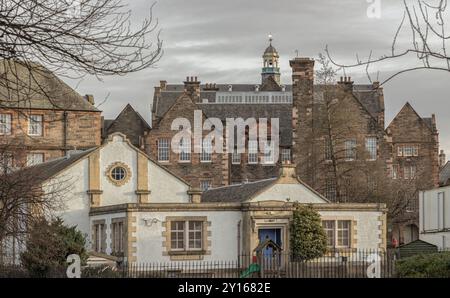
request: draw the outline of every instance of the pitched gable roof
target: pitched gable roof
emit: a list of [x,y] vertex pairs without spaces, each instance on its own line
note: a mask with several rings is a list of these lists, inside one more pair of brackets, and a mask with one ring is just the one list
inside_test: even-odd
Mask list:
[[100,112],[97,108],[89,103],[86,99],[65,83],[54,74],[46,68],[37,64],[25,64],[17,61],[7,60],[0,60],[0,105],[5,107],[14,108],[45,109],[70,110],[83,111],[91,111]]
[[432,132],[433,132],[432,119],[430,118],[422,118],[416,111],[409,102],[406,102],[405,104],[400,110],[387,127],[388,130],[399,117],[405,113],[411,113],[416,116],[419,121],[423,123],[425,127],[426,127]]
[[259,192],[271,186],[276,182],[277,178],[272,178],[254,182],[250,182],[246,183],[227,186],[209,189],[202,194],[202,202],[243,202],[249,199],[255,195]]
[[128,103],[125,107],[114,120],[104,120],[104,137],[115,132],[120,132],[126,135],[133,145],[140,147],[140,137],[143,136],[145,131],[151,130],[151,128],[141,115]]
[[320,199],[321,202],[329,203],[329,200],[328,200],[301,180],[295,173],[295,166],[291,164],[292,165],[284,165],[282,168],[281,173],[278,177],[251,182],[209,189],[202,194],[202,202],[243,202],[248,201],[275,185],[287,185],[287,184],[300,186],[305,188],[307,192]]
[[11,174],[14,175],[24,173],[35,173],[36,176],[32,177],[37,177],[38,181],[42,183],[52,178],[66,169],[87,157],[94,152],[106,146],[113,140],[114,136],[118,136],[122,137],[125,142],[135,151],[143,155],[150,161],[155,165],[184,183],[189,186],[190,184],[182,178],[178,176],[168,169],[160,164],[141,150],[132,144],[123,133],[117,132],[108,136],[107,141],[100,146],[83,151],[79,151],[71,154],[67,156],[63,157],[39,164],[25,168]]
[[75,152],[63,157],[62,157],[49,161],[25,168],[16,173],[21,174],[31,175],[36,178],[38,183],[41,183],[50,179],[72,165],[79,161],[93,152],[98,148],[92,148],[87,150]]

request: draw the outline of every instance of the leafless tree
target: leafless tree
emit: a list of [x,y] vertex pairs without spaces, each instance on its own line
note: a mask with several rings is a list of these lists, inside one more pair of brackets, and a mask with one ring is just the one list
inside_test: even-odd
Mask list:
[[[359,169],[365,167],[357,159],[363,160],[366,155],[364,148],[357,147],[355,136],[360,134],[361,127],[366,127],[361,122],[355,110],[354,99],[345,88],[345,84],[338,86],[335,79],[337,72],[330,64],[330,62],[323,54],[319,54],[318,64],[320,65],[320,69],[316,71],[316,79],[317,83],[313,111],[313,134],[311,142],[314,142],[313,151],[313,164],[314,180],[322,192],[328,195],[331,199],[339,202],[346,200],[349,195],[349,181],[356,182],[353,176],[360,177]],[[355,145],[353,148],[351,141],[355,141]],[[335,190],[328,193],[327,189]]]
[[121,0],[0,0],[0,107],[11,107],[11,101],[26,106],[32,94],[39,94],[54,104],[54,96],[64,96],[64,90],[55,95],[50,91],[57,86],[49,86],[45,84],[53,75],[74,78],[81,78],[86,75],[92,75],[98,78],[110,75],[123,75],[145,69],[154,65],[162,55],[162,45],[157,28],[158,22],[152,16],[152,8],[139,27],[131,23],[131,12]]
[[29,230],[28,228],[34,221],[43,217],[50,218],[52,212],[59,210],[64,206],[64,195],[66,190],[70,188],[70,179],[63,177],[47,180],[47,173],[43,172],[39,166],[26,167],[26,162],[22,155],[25,155],[25,150],[18,151],[17,142],[10,142],[15,144],[13,147],[3,146],[0,149],[0,264],[4,260],[5,256],[9,254],[17,254],[25,241]]
[[[369,80],[372,81],[372,77],[369,70],[369,66],[376,65],[387,64],[402,58],[409,59],[414,62],[412,64],[399,70],[383,79],[381,85],[404,73],[419,70],[436,70],[450,72],[450,56],[447,49],[447,46],[450,39],[450,26],[446,21],[449,17],[449,10],[447,0],[403,0],[403,4],[404,10],[403,17],[393,36],[390,52],[379,57],[373,57],[373,53],[371,50],[367,58],[361,59],[357,54],[355,63],[349,64],[343,64],[333,60],[328,45],[326,48],[327,55],[333,64],[343,68],[344,70],[349,68],[364,67]],[[399,40],[404,38],[404,33],[408,34],[409,45],[404,46],[399,44]]]

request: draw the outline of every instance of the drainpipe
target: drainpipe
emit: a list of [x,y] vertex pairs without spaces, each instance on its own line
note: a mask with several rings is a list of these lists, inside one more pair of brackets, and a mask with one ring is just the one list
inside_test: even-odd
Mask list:
[[241,220],[239,220],[237,226],[237,248],[238,264],[238,269],[240,266],[240,249],[241,233]]
[[64,111],[63,114],[63,144],[64,154],[67,155],[67,143],[68,123],[68,115],[67,111]]

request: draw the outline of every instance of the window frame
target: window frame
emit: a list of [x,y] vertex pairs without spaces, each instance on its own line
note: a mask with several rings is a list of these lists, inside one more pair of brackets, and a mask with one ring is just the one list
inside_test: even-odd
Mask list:
[[[336,185],[336,181],[333,181],[335,180],[331,178],[327,178],[325,182],[325,196],[328,200],[333,201],[335,201],[337,197]],[[330,198],[329,193],[330,195],[332,190],[333,196],[331,197]]]
[[[32,114],[28,116],[28,135],[31,136],[43,136],[44,128],[44,124],[43,126],[44,121],[43,118],[44,118],[42,114]],[[34,125],[38,125],[39,131],[38,133],[35,133],[31,130],[33,130]],[[35,117],[39,117],[41,119],[38,121],[31,119]]]
[[[351,219],[322,219],[322,225],[327,235],[327,248],[344,249],[349,249],[353,248],[352,241],[353,234],[352,232],[353,224]],[[345,232],[347,233],[346,238],[347,244],[339,244],[340,238],[339,232],[343,233]],[[332,246],[329,245],[329,241],[328,234],[331,230],[333,237]],[[326,228],[324,222],[333,223],[332,228]],[[347,223],[348,227],[344,228],[339,225],[343,223]]]
[[[45,154],[42,152],[28,152],[26,156],[27,161],[26,163],[27,167],[37,165],[45,162]],[[30,156],[40,156],[42,157],[42,161],[40,162],[36,162],[30,163]],[[36,160],[34,157],[33,160]]]
[[[11,135],[12,133],[12,114],[8,113],[0,113],[0,131],[0,135]],[[4,116],[4,122],[1,120]]]
[[[170,160],[170,139],[166,138],[159,138],[157,142],[157,156],[158,162],[169,162]],[[167,155],[167,159],[162,159],[162,157],[166,157]]]
[[[366,137],[365,143],[366,151],[368,152],[369,156],[368,160],[370,161],[374,161],[377,160],[378,152],[378,139],[375,137]],[[373,142],[370,142],[371,141]]]
[[247,156],[248,160],[248,164],[258,164],[258,141],[254,140],[249,140],[248,143],[248,152]]
[[289,148],[282,148],[281,151],[281,162],[284,163],[288,162],[290,163],[292,162],[291,153],[291,149]]
[[125,218],[113,218],[111,221],[111,253],[115,255],[124,255],[125,253],[125,245],[126,243],[125,234],[126,236]]
[[[200,187],[202,191],[205,191],[211,188],[212,186],[212,179],[204,179],[200,180]],[[204,182],[208,183],[208,185],[209,187],[205,189],[203,188],[202,183],[206,183]]]
[[104,220],[100,220],[102,221],[94,221],[93,224],[93,231],[92,248],[95,252],[102,253],[106,253],[106,225]]
[[239,153],[238,154],[237,149],[234,149],[232,153],[231,160],[232,162],[231,163],[235,165],[240,165],[241,163],[241,153]]
[[[170,221],[169,242],[169,252],[187,253],[194,252],[201,253],[205,251],[205,247],[204,238],[205,235],[204,220],[196,219],[183,219],[174,219]],[[191,237],[191,233],[200,233],[200,248],[190,247]],[[178,247],[178,245],[174,248],[172,244],[174,240],[172,236],[173,232],[177,233],[181,233],[182,237],[182,248]],[[200,230],[196,229],[191,229],[190,223],[200,223]],[[177,229],[174,229],[174,223],[183,223],[183,227],[182,231],[178,226]],[[198,240],[196,236],[193,241]],[[180,241],[178,238],[174,241]]]
[[263,164],[267,165],[271,165],[275,164],[274,147],[274,143],[270,141],[271,142],[264,142],[263,145],[264,150],[262,158],[263,162]]
[[192,156],[191,155],[191,139],[189,138],[182,138],[180,139],[179,148],[180,150],[178,156],[179,154],[178,161],[180,163],[190,163],[191,161]]
[[[204,139],[202,143],[202,151],[200,154],[200,162],[203,163],[211,163],[212,161],[212,153],[213,151],[212,140],[210,140]],[[207,152],[208,150],[204,150],[209,148],[209,153]]]

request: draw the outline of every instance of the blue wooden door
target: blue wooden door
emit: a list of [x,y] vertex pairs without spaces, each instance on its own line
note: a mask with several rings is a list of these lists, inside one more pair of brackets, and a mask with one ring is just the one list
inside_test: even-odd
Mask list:
[[[282,247],[281,236],[281,229],[279,228],[267,228],[262,229],[257,230],[259,235],[258,235],[260,242],[262,242],[268,239],[272,240],[275,243],[281,247]],[[263,254],[267,256],[272,255],[273,253],[273,248],[268,247],[264,250]]]

